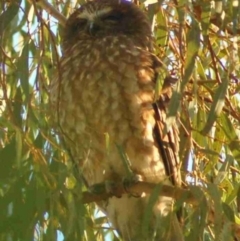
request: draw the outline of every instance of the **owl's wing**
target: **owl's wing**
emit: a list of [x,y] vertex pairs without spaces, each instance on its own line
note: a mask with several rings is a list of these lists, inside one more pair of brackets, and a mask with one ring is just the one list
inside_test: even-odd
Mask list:
[[[164,81],[163,87],[160,95],[157,101],[153,103],[153,108],[155,112],[155,117],[156,123],[154,127],[154,136],[159,148],[159,151],[162,157],[164,164],[166,172],[173,185],[181,186],[181,182],[180,164],[179,157],[179,138],[178,127],[176,123],[174,123],[166,128],[167,107],[169,102],[172,95],[172,87],[177,81],[177,79],[169,77],[166,77]],[[154,63],[156,71],[155,82],[157,78],[157,67],[162,63],[154,56]]]

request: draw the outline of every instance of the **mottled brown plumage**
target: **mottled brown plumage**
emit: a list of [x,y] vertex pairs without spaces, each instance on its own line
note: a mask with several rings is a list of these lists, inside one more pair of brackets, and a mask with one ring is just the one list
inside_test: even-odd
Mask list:
[[[156,183],[162,182],[176,185],[180,184],[178,152],[178,133],[175,125],[165,136],[163,132],[164,123],[166,116],[166,105],[169,99],[169,92],[165,91],[155,103],[155,87],[157,75],[157,69],[161,65],[159,60],[153,54],[153,42],[150,25],[146,16],[139,8],[132,3],[118,0],[100,0],[87,3],[72,14],[66,24],[63,45],[63,56],[60,62],[59,72],[51,83],[50,95],[53,111],[74,160],[78,163],[83,176],[89,186],[109,180],[118,181],[127,176],[127,171],[117,146],[121,147],[125,152],[129,160],[132,172],[141,176],[144,181]],[[148,238],[143,237],[141,224],[149,196],[137,197],[129,195],[124,195],[120,198],[114,197],[98,204],[121,235],[125,241],[158,240],[164,240],[179,241],[183,240],[175,214],[171,214],[173,199],[161,196],[153,208],[154,213]],[[161,222],[170,222],[165,226]],[[105,144],[108,136],[109,142]]]

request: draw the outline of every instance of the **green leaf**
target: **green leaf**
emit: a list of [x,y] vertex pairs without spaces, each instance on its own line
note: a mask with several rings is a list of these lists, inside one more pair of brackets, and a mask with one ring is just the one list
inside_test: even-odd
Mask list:
[[208,38],[208,32],[210,23],[211,11],[211,2],[209,1],[202,1],[201,8],[202,12],[201,14],[201,18],[202,32],[205,39],[206,35]]
[[22,128],[23,117],[22,108],[22,92],[20,88],[18,87],[16,91],[15,98],[14,96],[13,111],[14,118],[13,121],[15,125],[16,125],[20,128]]
[[207,139],[202,136],[200,132],[200,131],[204,126],[204,125],[206,122],[206,113],[204,109],[200,108],[199,108],[196,115],[193,116],[193,128],[197,130],[195,131],[193,131],[193,136],[194,140],[199,144],[197,145],[203,146],[207,146]]
[[200,30],[198,22],[193,18],[192,21],[192,25],[187,35],[187,54],[184,68],[185,70],[182,80],[181,84],[178,83],[178,87],[176,91],[174,91],[173,95],[170,101],[169,107],[169,111],[168,113],[166,123],[167,121],[167,125],[171,125],[173,117],[175,117],[179,108],[181,101],[183,92],[190,78],[195,67],[196,57],[197,57],[200,45]]
[[224,106],[224,102],[228,87],[228,80],[226,79],[224,80],[223,80],[216,92],[213,98],[213,102],[211,106],[207,121],[205,126],[202,131],[201,130],[202,135],[206,135],[210,131],[216,120],[219,117],[222,110]]
[[151,221],[153,214],[153,208],[157,201],[159,197],[160,192],[161,192],[162,185],[160,182],[154,189],[151,194],[149,198],[148,203],[144,211],[144,213],[142,223],[142,234],[147,240],[147,236],[149,238],[150,229],[149,231]]
[[207,215],[208,207],[206,199],[204,194],[200,188],[196,186],[190,186],[190,190],[193,195],[195,196],[196,200],[199,200],[199,205],[196,207],[194,209],[191,216],[190,227],[188,238],[187,240],[191,241],[194,240],[200,240],[199,237],[203,236],[204,229],[206,224]]
[[[240,184],[238,183],[234,184],[236,183],[231,183],[232,185],[235,184],[233,189],[232,189],[230,193],[228,191],[228,195],[225,202],[226,204],[230,204],[237,199],[238,199],[238,195],[240,198]],[[238,203],[238,200],[237,201]]]
[[117,148],[122,161],[126,174],[125,177],[130,178],[132,177],[133,173],[133,171],[131,169],[131,160],[129,160],[128,156],[127,156],[125,151],[124,150],[122,146],[116,144],[116,146]]
[[221,194],[219,190],[215,184],[209,183],[208,183],[207,187],[207,191],[209,194],[211,199],[214,203],[214,225],[215,237],[217,241],[218,239],[218,238],[221,232],[222,224],[222,214],[221,216],[222,211],[221,198]]
[[166,18],[162,10],[160,11],[158,11],[157,15],[156,13],[157,23],[157,29],[155,33],[155,37],[157,45],[163,47],[165,47],[167,45],[168,35],[168,31]]
[[196,57],[197,57],[200,46],[200,29],[199,24],[193,17],[192,20],[192,25],[187,35],[187,54],[185,64],[185,71],[181,85],[181,91],[183,91],[190,78],[195,67]]
[[[25,100],[27,104],[28,103],[29,97],[29,43],[27,42],[26,43],[23,49],[20,57],[17,64],[18,66],[18,72],[21,85],[21,87],[25,96]],[[27,37],[25,38],[27,39]]]
[[231,150],[232,154],[237,161],[240,161],[240,141],[236,132],[236,130],[230,120],[228,115],[224,113],[222,113],[219,120],[220,124],[220,129],[221,127],[225,135],[225,139],[226,137],[228,141],[228,148]]
[[15,2],[13,1],[7,9],[7,10],[3,12],[0,16],[0,39],[3,34],[3,32],[8,26],[17,14],[19,9],[20,3],[21,5],[21,0],[15,0]]
[[234,223],[235,223],[235,218],[234,213],[230,206],[227,204],[223,202],[222,205],[223,210],[225,215],[229,220],[230,221]]
[[16,159],[17,167],[20,168],[20,166],[22,155],[22,145],[23,147],[22,138],[22,134],[20,129],[16,128],[15,131],[16,129]]
[[237,34],[239,23],[240,11],[239,0],[236,0],[231,2],[232,6],[232,15],[233,29],[233,33],[236,34]]
[[2,181],[3,179],[10,178],[11,176],[12,170],[15,163],[16,157],[16,141],[13,137],[12,139],[5,147],[0,149],[0,180]]

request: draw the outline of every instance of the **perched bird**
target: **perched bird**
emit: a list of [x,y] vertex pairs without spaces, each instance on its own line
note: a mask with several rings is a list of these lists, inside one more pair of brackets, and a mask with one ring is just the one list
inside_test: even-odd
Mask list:
[[[132,173],[140,176],[143,181],[155,183],[161,182],[172,185],[180,185],[181,181],[179,170],[178,145],[178,130],[176,125],[171,126],[166,134],[163,130],[166,117],[166,107],[172,92],[164,91],[160,94],[154,92],[158,75],[157,69],[161,66],[161,62],[153,53],[154,40],[152,36],[151,25],[145,13],[134,4],[124,0],[96,0],[85,3],[71,15],[67,21],[64,31],[63,44],[63,55],[60,61],[58,72],[51,84],[50,91],[50,98],[52,111],[57,119],[63,136],[70,150],[72,158],[76,161],[88,186],[107,181],[119,181],[128,175],[125,161],[121,152],[127,157],[128,164]],[[183,237],[176,215],[172,211],[173,202],[172,198],[160,196],[152,208],[152,216],[148,233],[143,233],[143,219],[150,195],[137,196],[129,194],[125,194],[120,197],[113,197],[98,204],[121,237],[126,241],[157,240],[182,241]],[[166,86],[170,80],[166,78]]]

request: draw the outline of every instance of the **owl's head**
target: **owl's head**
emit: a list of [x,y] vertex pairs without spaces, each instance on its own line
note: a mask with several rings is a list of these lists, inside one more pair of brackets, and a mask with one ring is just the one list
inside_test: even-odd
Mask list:
[[84,4],[71,15],[68,20],[66,24],[64,41],[67,45],[76,43],[80,40],[92,40],[101,39],[108,36],[115,36],[124,35],[128,37],[133,40],[135,44],[145,48],[150,46],[149,42],[151,41],[152,37],[151,26],[147,17],[143,11],[139,9],[136,5],[126,0],[96,0],[94,1],[90,1]]

